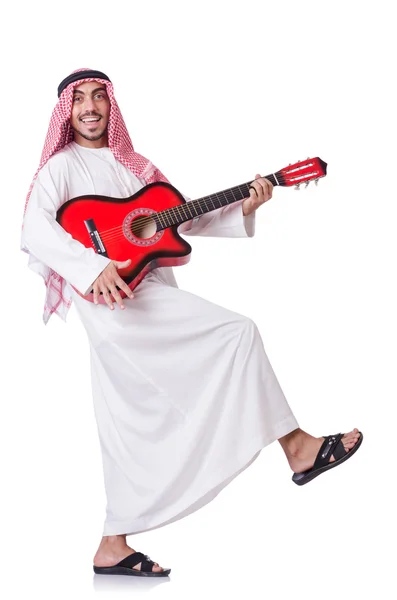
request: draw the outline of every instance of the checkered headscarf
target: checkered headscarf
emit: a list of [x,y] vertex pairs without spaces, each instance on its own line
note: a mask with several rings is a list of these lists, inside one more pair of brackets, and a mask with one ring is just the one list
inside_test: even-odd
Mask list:
[[[25,213],[33,186],[41,169],[54,154],[73,140],[73,130],[70,124],[74,88],[80,84],[86,82],[97,81],[105,86],[110,102],[110,113],[108,127],[108,146],[115,158],[138,177],[144,180],[147,184],[158,181],[169,182],[165,177],[150,161],[134,151],[133,145],[114,95],[113,85],[110,81],[96,77],[82,78],[69,84],[62,92],[52,114],[40,161],[39,167],[34,177],[27,196],[25,206]],[[72,301],[71,293],[64,279],[58,274],[34,257],[30,256],[30,266],[43,277],[47,289],[43,319],[46,324],[54,312],[64,320],[71,305]],[[72,73],[85,72],[91,69],[77,69]],[[28,249],[22,244],[22,250],[29,253]]]

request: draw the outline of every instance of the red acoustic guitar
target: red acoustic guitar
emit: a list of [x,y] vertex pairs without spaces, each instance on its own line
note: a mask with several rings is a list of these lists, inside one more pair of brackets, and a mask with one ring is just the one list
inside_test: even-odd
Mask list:
[[[175,266],[185,264],[190,260],[191,246],[176,232],[179,225],[203,214],[243,199],[249,197],[249,182],[193,201],[186,202],[182,195],[172,185],[165,183],[151,183],[129,198],[121,199],[95,195],[77,197],[64,203],[57,212],[57,220],[63,228],[86,247],[93,247],[97,253],[118,261],[132,260],[130,266],[119,271],[120,275],[129,286],[133,290],[150,270],[160,266]],[[299,186],[325,176],[327,164],[318,157],[293,164],[275,173],[266,176],[274,186]],[[83,297],[90,301],[94,301],[92,292]],[[124,292],[120,291],[122,298],[126,296]]]

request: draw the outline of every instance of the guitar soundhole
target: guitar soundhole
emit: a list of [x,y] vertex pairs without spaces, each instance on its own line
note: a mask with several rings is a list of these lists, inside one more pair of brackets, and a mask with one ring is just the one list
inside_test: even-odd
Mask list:
[[157,231],[156,221],[155,218],[157,213],[153,209],[141,207],[129,212],[123,222],[123,232],[127,240],[129,240],[133,245],[141,247],[149,247],[154,245],[162,238],[164,231]]
[[153,219],[147,216],[139,216],[133,220],[130,226],[132,234],[137,238],[145,240],[151,238],[155,235],[156,231],[156,224]]

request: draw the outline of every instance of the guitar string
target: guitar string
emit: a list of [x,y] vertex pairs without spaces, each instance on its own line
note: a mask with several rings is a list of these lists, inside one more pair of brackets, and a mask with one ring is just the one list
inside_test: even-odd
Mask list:
[[[190,206],[191,202],[171,207],[158,213],[156,212],[151,215],[139,218],[139,224],[134,225],[135,219],[131,226],[131,232],[138,237],[137,234],[145,225],[153,222],[157,218],[160,225],[165,225],[164,229],[180,224],[172,221],[176,216],[178,220],[182,216],[186,217],[186,214],[182,214],[180,209],[184,210],[188,208],[190,212],[196,207],[201,208],[203,207],[208,208],[207,201],[211,201],[213,205],[211,211],[222,207],[223,206],[216,207],[213,202],[221,200],[215,197],[222,194],[226,200],[232,200],[232,203],[245,199],[236,199],[232,188],[224,192],[220,192],[194,201],[194,205]],[[117,238],[124,236],[123,231],[123,225],[97,232],[101,235],[102,241],[108,242],[113,241]],[[197,211],[195,215],[190,214],[186,220],[192,219],[205,213],[198,214]],[[169,217],[171,219],[171,223],[166,222]],[[238,193],[243,193],[238,188]],[[161,220],[165,221],[162,224]]]
[[[190,212],[195,207],[199,208],[203,207],[208,208],[207,201],[211,201],[213,205],[211,211],[222,207],[222,205],[218,207],[214,207],[214,200],[220,202],[218,196],[222,195],[224,199],[233,201],[231,203],[227,202],[227,205],[245,199],[236,200],[233,190],[237,192],[242,193],[239,188],[251,185],[247,183],[236,187],[210,195],[194,201],[194,206],[190,202],[172,207],[145,217],[140,217],[138,226],[134,225],[135,219],[132,223],[131,228],[131,232],[138,237],[137,233],[147,224],[154,222],[156,217],[160,225],[163,225],[160,220],[160,215],[162,212],[162,218],[165,222],[165,229],[181,223],[167,223],[166,219],[170,217],[172,221],[176,216],[178,219],[182,216],[186,216],[186,214],[182,215],[180,209],[184,210],[188,207]],[[113,244],[119,239],[125,238],[122,225],[99,232],[102,240],[108,244]],[[284,177],[281,173],[277,173],[280,185],[285,185]],[[201,216],[204,213],[188,216],[187,220],[193,219],[197,216]],[[310,178],[314,179],[320,176],[318,174]],[[151,235],[149,238],[139,238],[142,239],[150,239]],[[299,183],[306,183],[304,181]],[[267,178],[271,177],[270,174]]]
[[[131,226],[132,232],[138,231],[143,226],[150,223],[156,216],[161,226],[165,224],[165,228],[169,227],[178,223],[167,223],[167,218],[178,218],[182,216],[188,217],[186,220],[192,219],[205,213],[204,212],[187,215],[180,212],[187,208],[191,214],[195,207],[200,208],[204,207],[208,208],[207,204],[210,200],[213,205],[212,211],[222,207],[222,205],[218,207],[214,205],[214,201],[220,201],[220,198],[214,197],[223,194],[226,200],[233,200],[227,204],[242,200],[245,198],[236,199],[232,190],[228,190],[224,192],[219,192],[213,195],[204,197],[204,198],[193,201],[195,205],[191,206],[191,201],[165,210],[165,211],[156,212],[151,215],[139,218],[139,227]],[[98,233],[105,238],[114,231],[117,231],[121,226],[116,226],[116,227],[100,231]],[[161,222],[163,219],[164,223]]]
[[[180,208],[185,209],[187,205],[179,205],[166,210],[169,212],[165,215],[163,210],[162,220],[157,212],[146,217],[142,217],[133,221],[130,230],[137,238],[139,232],[145,226],[153,222],[162,226],[162,229],[166,229],[173,226],[181,224],[179,220],[181,216],[188,217],[185,221],[190,220],[205,213],[205,212],[187,215],[175,210]],[[102,241],[108,243],[115,240],[115,239],[124,237],[123,229],[123,225],[119,225],[115,227],[107,230],[98,231],[98,233],[101,237]],[[236,200],[234,197],[229,199],[233,201],[226,205],[228,205],[244,199]],[[200,207],[204,206],[207,207],[204,201],[195,205]],[[212,210],[215,210],[222,207],[222,205],[219,207],[214,206]],[[175,217],[177,217],[177,222],[174,222]],[[166,220],[171,218],[171,223]]]
[[[211,201],[213,205],[212,211],[223,206],[216,207],[214,205],[214,201],[218,201],[221,199],[217,196],[223,195],[226,200],[232,199],[233,201],[237,201],[234,195],[233,190],[243,193],[239,188],[250,185],[248,182],[227,190],[218,192],[190,202],[172,207],[164,211],[160,211],[160,213],[155,213],[146,217],[146,222],[149,223],[153,217],[157,216],[162,213],[166,226],[171,226],[172,224],[167,224],[166,219],[169,215],[171,218],[177,216],[179,217],[183,215],[175,213],[176,208],[180,214],[179,209],[183,209],[187,207],[192,210],[196,207],[200,208],[203,206],[207,207],[206,202]],[[103,236],[114,229],[118,229],[120,226],[99,232]],[[188,220],[200,215],[197,214],[192,216],[188,216]],[[141,217],[140,221],[141,225],[145,222],[143,217]],[[241,201],[244,197],[240,199]],[[193,202],[194,204],[190,206]]]
[[[171,207],[165,211],[160,211],[163,213],[155,212],[151,215],[143,216],[138,219],[134,219],[131,225],[131,229],[132,233],[136,233],[146,225],[156,221],[165,228],[181,223],[174,222],[175,217],[179,220],[184,217],[186,221],[190,220],[209,211],[193,214],[192,213],[193,207],[188,207],[190,214],[183,212],[187,207],[184,205],[177,205],[179,206]],[[112,237],[113,232],[123,228],[122,224],[118,226],[98,232],[105,241],[111,237]],[[207,208],[206,203],[201,203],[194,205],[199,208],[203,207]],[[222,205],[218,207],[214,206],[211,210],[215,210],[222,207]],[[230,201],[227,205],[231,205]],[[178,210],[180,208],[183,210]]]
[[[214,202],[219,202],[221,198],[214,198],[213,196],[187,202],[186,204],[177,205],[160,212],[155,212],[151,215],[141,217],[139,221],[141,226],[151,222],[156,216],[162,226],[161,220],[163,220],[166,227],[176,223],[167,224],[166,219],[170,217],[173,218],[187,216],[187,220],[189,220],[204,213],[200,213],[187,215],[180,212],[187,208],[191,214],[195,207],[200,208],[207,208],[208,201],[212,201],[213,207],[211,210],[215,210],[222,207],[222,204],[218,207],[214,205]],[[97,232],[106,237],[106,234],[118,229],[120,226]],[[228,200],[232,200],[233,202],[243,200],[244,198],[237,200],[231,192],[227,192],[230,196],[223,196]],[[190,205],[194,202],[193,206]],[[222,192],[217,193],[221,194]]]
[[[190,213],[195,207],[199,208],[203,207],[208,208],[207,204],[208,200],[212,202],[213,206],[212,211],[222,207],[222,205],[218,207],[214,207],[214,200],[218,201],[221,199],[216,197],[222,194],[227,201],[230,199],[234,202],[243,200],[245,198],[237,199],[235,198],[233,190],[243,193],[238,188],[251,185],[247,183],[236,187],[210,195],[194,201],[194,205],[190,206],[190,202],[185,204],[178,205],[157,213],[139,218],[139,227],[131,226],[131,230],[134,234],[147,224],[151,223],[156,216],[161,226],[165,224],[165,228],[167,228],[177,224],[178,223],[167,223],[167,218],[179,218],[186,215],[181,215],[179,209],[184,209],[188,206]],[[123,226],[118,226],[116,227],[98,232],[104,240],[109,240],[109,234],[116,232]],[[283,174],[278,172],[279,173],[268,175],[267,178],[277,175],[281,185],[285,183]],[[195,215],[188,215],[187,221],[203,214],[203,212]],[[313,179],[319,176],[317,175],[311,177],[314,178]],[[161,218],[165,223],[161,223]]]
[[[108,244],[113,243],[118,239],[125,237],[122,224],[111,229],[103,231],[98,231],[102,241]],[[134,225],[134,220],[131,226],[131,232],[138,237],[138,233],[144,225],[155,222],[155,216],[162,226],[162,224],[158,217],[159,213],[154,213],[153,215],[146,217],[139,218],[139,224]],[[164,229],[178,224],[180,223],[166,223]],[[204,213],[189,216],[186,220],[190,220]],[[173,210],[176,208],[186,208],[185,204],[166,210]],[[199,203],[200,206],[206,205],[203,198]],[[175,217],[175,216],[180,217],[180,214],[175,215],[170,213],[166,216]],[[149,236],[149,238],[139,238],[140,239],[149,239],[154,236]],[[233,197],[233,202],[238,201]],[[214,207],[214,210],[222,207]],[[229,206],[231,203],[228,203]]]

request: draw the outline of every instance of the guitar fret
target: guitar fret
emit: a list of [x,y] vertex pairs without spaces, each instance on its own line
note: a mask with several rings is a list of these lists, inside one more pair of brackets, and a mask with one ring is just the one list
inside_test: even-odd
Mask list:
[[222,194],[223,197],[226,202],[226,204],[229,204],[229,200],[227,194],[227,192],[225,191],[223,191]]
[[159,228],[160,222],[159,216],[159,213],[154,213],[156,214],[151,215],[156,225],[156,229],[158,232]]
[[236,195],[238,200],[240,200],[249,196],[248,185],[247,183],[246,193],[243,193],[242,188],[241,186],[237,186],[232,189],[231,191],[233,195]]
[[176,218],[177,220],[179,215],[176,210],[178,208],[176,207],[171,207],[171,208],[167,210],[169,211],[171,219],[172,219],[172,224],[174,224]]
[[216,209],[220,208],[222,206],[221,201],[219,197],[219,193],[216,193],[215,195],[215,199],[218,204],[216,205]]
[[174,224],[177,224],[181,222],[189,220],[189,212],[186,205],[182,205],[177,207],[177,214],[179,218],[176,219]]
[[178,220],[181,222],[183,221],[181,220],[188,220],[189,216],[186,205],[183,205],[178,207],[178,213],[182,218]]
[[157,213],[157,216],[161,225],[161,228],[165,228],[166,226],[166,224],[163,217],[164,211],[162,211]]

